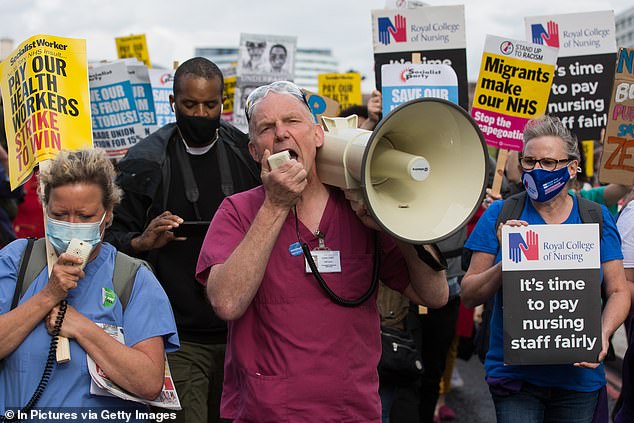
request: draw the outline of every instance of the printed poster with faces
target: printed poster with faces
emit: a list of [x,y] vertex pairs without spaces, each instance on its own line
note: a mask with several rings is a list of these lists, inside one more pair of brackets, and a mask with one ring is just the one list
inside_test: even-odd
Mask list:
[[503,316],[504,338],[504,363],[508,365],[549,364],[570,364],[580,362],[596,362],[602,347],[601,327],[600,256],[599,224],[555,225],[551,224],[520,227],[503,226],[502,231]]
[[234,95],[233,112],[233,125],[245,132],[249,131],[244,109],[248,95],[257,87],[281,80],[293,81],[294,72],[297,37],[274,35],[241,33],[237,69],[237,78]]

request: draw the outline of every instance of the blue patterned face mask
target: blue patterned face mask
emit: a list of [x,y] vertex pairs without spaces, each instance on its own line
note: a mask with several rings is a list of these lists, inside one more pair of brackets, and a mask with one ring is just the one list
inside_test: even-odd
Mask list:
[[522,181],[530,198],[538,202],[547,202],[558,194],[566,185],[570,177],[568,166],[565,166],[560,169],[551,171],[537,168],[530,171],[523,171]]
[[99,222],[89,223],[73,223],[56,220],[47,215],[47,229],[46,234],[58,255],[66,251],[71,239],[75,238],[85,242],[91,245],[93,249],[101,240],[101,232],[100,227],[104,220],[107,212],[105,212]]

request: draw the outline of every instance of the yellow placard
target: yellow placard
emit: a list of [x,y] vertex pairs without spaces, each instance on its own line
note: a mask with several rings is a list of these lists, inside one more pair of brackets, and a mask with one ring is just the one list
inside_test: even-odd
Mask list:
[[35,165],[43,160],[54,158],[61,149],[69,149],[92,148],[92,139],[88,77],[85,40],[59,37],[47,35],[36,35],[21,43],[0,65],[0,86],[4,107],[4,115],[8,147],[10,184],[13,190],[27,180]]
[[224,89],[223,110],[222,114],[232,114],[234,109],[234,98],[236,86],[237,76],[224,77]]
[[555,65],[536,62],[484,52],[478,80],[474,96],[473,107],[512,116],[524,118],[531,118],[544,113],[548,103]]
[[584,172],[587,177],[592,177],[594,174],[594,140],[582,140],[581,143],[583,151],[584,161]]
[[337,73],[321,74],[318,75],[318,94],[324,96],[336,101],[340,104],[342,110],[354,105],[362,105],[361,82],[361,74],[354,72],[341,74]]
[[140,34],[136,35],[132,35],[123,37],[115,37],[118,58],[135,58],[144,63],[149,68],[151,68],[151,63],[149,57],[149,51],[147,45],[145,34]]

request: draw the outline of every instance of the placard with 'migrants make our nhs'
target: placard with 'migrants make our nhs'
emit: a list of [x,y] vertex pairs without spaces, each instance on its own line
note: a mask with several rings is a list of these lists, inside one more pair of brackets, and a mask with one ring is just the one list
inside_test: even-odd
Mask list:
[[574,224],[558,225],[551,224],[520,227],[503,226],[502,234],[503,316],[504,338],[504,363],[512,365],[539,364],[570,364],[580,362],[596,362],[601,349],[600,245],[598,224]]

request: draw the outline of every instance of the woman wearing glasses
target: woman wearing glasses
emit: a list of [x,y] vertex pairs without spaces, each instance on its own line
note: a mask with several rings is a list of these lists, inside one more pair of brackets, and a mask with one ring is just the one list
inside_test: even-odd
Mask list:
[[[583,198],[605,205],[615,218],[618,214],[618,204],[622,198],[631,191],[632,186],[612,183],[604,185],[588,187],[589,178],[581,176],[584,174],[578,174],[576,178],[571,181],[570,191],[578,194]],[[519,161],[519,151],[510,151],[505,168],[505,175],[508,181],[513,184],[522,187],[522,177],[523,169]],[[494,201],[503,197],[493,195],[488,188],[486,198],[482,205],[486,208]]]
[[491,339],[485,362],[487,378],[495,406],[498,422],[591,422],[597,405],[600,391],[606,382],[601,362],[607,353],[608,339],[626,317],[630,303],[623,266],[620,240],[613,218],[606,208],[601,205],[603,217],[600,251],[603,277],[607,299],[602,317],[602,349],[596,363],[578,363],[567,365],[535,365],[527,366],[505,365],[503,352],[502,279],[500,236],[502,225],[525,226],[532,224],[576,224],[583,223],[579,214],[578,198],[568,192],[569,184],[576,178],[580,158],[576,139],[557,118],[545,116],[529,121],[524,130],[524,148],[520,156],[523,183],[527,192],[526,201],[519,219],[507,221],[496,227],[496,222],[504,201],[496,201],[488,207],[465,245],[473,251],[470,266],[462,282],[462,299],[467,306],[477,306],[495,295],[495,306],[491,323]]

